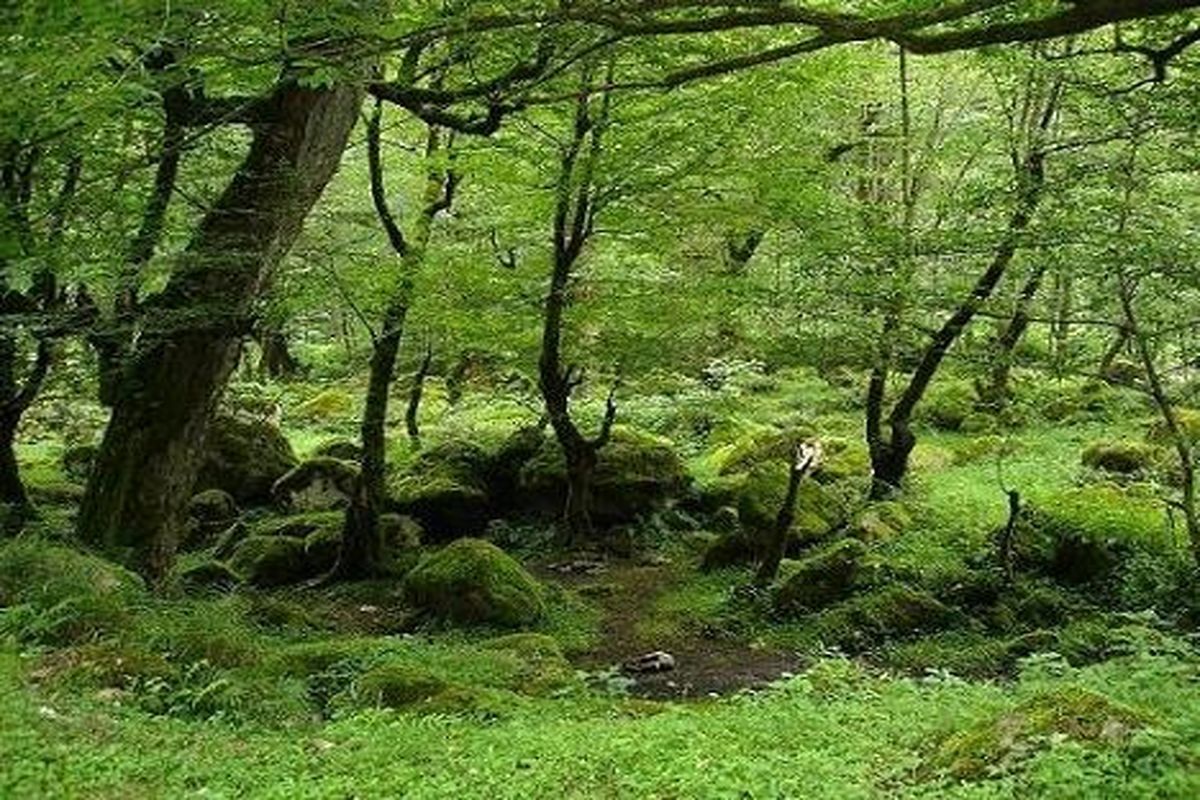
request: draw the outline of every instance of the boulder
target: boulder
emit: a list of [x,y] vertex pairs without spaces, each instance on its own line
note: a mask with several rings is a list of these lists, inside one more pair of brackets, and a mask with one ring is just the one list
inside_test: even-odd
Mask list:
[[773,600],[776,611],[784,616],[794,616],[817,611],[849,595],[867,549],[859,540],[850,538],[840,541],[811,556],[799,561],[785,581],[775,591]]
[[1077,686],[1069,686],[1039,693],[1013,708],[945,737],[923,764],[920,771],[928,775],[946,774],[957,780],[985,780],[1001,770],[1012,771],[1018,761],[1027,759],[1056,742],[1070,741],[1083,746],[1105,745],[1110,747],[1126,743],[1133,733],[1151,724],[1152,720],[1143,712],[1116,702],[1097,692]]
[[359,479],[359,468],[353,463],[330,457],[317,457],[305,461],[292,468],[273,484],[271,492],[276,504],[289,511],[300,512],[326,511],[343,508],[348,505]]
[[458,536],[483,533],[491,512],[488,488],[490,461],[486,452],[474,444],[460,440],[450,440],[423,451],[412,466],[390,482],[390,493],[399,510],[418,519],[433,541],[447,541]]
[[360,462],[362,455],[362,447],[357,443],[349,440],[335,439],[323,443],[316,448],[313,453],[314,457],[332,458],[355,463]]
[[[634,521],[644,515],[663,506],[686,490],[689,482],[683,463],[668,440],[628,427],[616,426],[608,443],[600,450],[592,487],[592,518],[601,525],[611,525]],[[521,469],[519,480],[521,500],[524,505],[548,514],[560,514],[566,495],[566,468],[561,446],[549,439]]]
[[1125,475],[1130,475],[1152,470],[1159,458],[1159,449],[1155,446],[1135,441],[1093,441],[1082,451],[1081,462],[1083,466],[1098,470]]
[[865,542],[878,542],[892,539],[912,524],[911,514],[899,503],[891,500],[870,505],[858,512],[854,517],[850,526],[851,535]]
[[226,491],[241,505],[261,505],[271,501],[271,489],[275,482],[296,465],[297,460],[288,441],[276,426],[266,421],[219,414],[213,421],[207,436],[196,488],[200,490],[216,488]]
[[521,627],[533,624],[543,617],[545,612],[542,587],[518,562],[490,543],[477,539],[463,538],[455,541],[425,558],[405,576],[403,587],[405,599],[414,606],[436,617],[457,623],[472,624],[482,623],[508,627]]
[[227,565],[219,561],[207,560],[180,570],[178,574],[178,581],[181,588],[185,591],[192,592],[209,590],[226,591],[236,587],[241,581],[241,577]]
[[317,573],[308,562],[305,547],[305,540],[286,536],[249,536],[241,541],[235,548],[229,562],[231,569],[249,583],[259,587],[272,587],[298,582]]
[[232,496],[220,489],[209,489],[194,495],[188,504],[185,534],[181,549],[186,550],[204,547],[236,521],[239,515],[239,510]]

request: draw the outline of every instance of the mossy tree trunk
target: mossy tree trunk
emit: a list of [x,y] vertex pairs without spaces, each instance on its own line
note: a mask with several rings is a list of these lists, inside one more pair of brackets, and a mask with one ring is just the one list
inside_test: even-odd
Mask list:
[[141,309],[141,336],[123,363],[113,394],[112,412],[80,510],[78,526],[80,538],[106,548],[155,581],[163,576],[172,562],[187,500],[190,496],[209,419],[239,355],[242,338],[250,332],[252,305],[270,269],[286,255],[312,206],[336,170],[363,97],[355,87],[306,88],[287,75],[266,100],[245,159],[218,200],[203,217],[164,291]]
[[762,559],[756,572],[755,585],[762,587],[768,586],[776,578],[786,550],[788,537],[794,520],[799,487],[804,478],[816,465],[819,458],[819,450],[816,446],[805,444],[797,449],[789,466],[789,478],[784,498],[765,546]]
[[371,330],[372,344],[368,385],[360,428],[362,450],[360,484],[353,494],[346,513],[339,556],[328,579],[354,579],[379,574],[384,567],[378,520],[386,501],[386,425],[391,388],[395,378],[397,354],[401,345],[407,313],[412,302],[416,278],[425,261],[426,250],[436,215],[451,206],[459,177],[453,171],[433,166],[438,156],[449,148],[439,128],[429,125],[426,138],[426,156],[431,166],[426,176],[421,209],[415,220],[412,231],[406,236],[388,205],[384,178],[381,139],[382,105],[378,100],[367,124],[368,163],[372,201],[378,217],[399,260],[399,268],[393,277],[393,286],[387,296],[379,330]]
[[576,104],[571,137],[563,149],[560,160],[552,234],[553,252],[549,285],[544,305],[541,350],[539,358],[539,386],[548,419],[564,454],[567,487],[560,538],[567,546],[577,546],[595,540],[591,512],[592,485],[600,451],[608,443],[616,414],[614,390],[609,393],[600,430],[594,438],[584,437],[571,415],[571,397],[583,378],[581,368],[573,364],[564,365],[562,353],[562,326],[575,267],[587,242],[593,234],[598,206],[598,195],[594,170],[600,154],[602,137],[608,120],[609,96],[605,90],[594,100],[590,72],[585,67]]

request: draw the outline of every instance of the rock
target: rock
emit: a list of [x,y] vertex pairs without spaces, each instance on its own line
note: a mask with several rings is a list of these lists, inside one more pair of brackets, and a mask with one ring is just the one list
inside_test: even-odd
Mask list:
[[817,611],[847,596],[851,591],[861,563],[867,552],[866,548],[858,539],[849,538],[838,542],[818,553],[800,561],[783,584],[775,591],[773,600],[776,611],[784,616],[795,616]]
[[664,651],[658,650],[643,655],[625,662],[622,666],[622,670],[629,673],[655,673],[674,670],[676,666],[675,658],[671,654]]
[[196,494],[189,502],[187,510],[187,520],[184,540],[181,545],[181,550],[195,549],[207,546],[216,537],[230,526],[239,517],[239,510],[232,496],[220,489],[210,489]]
[[488,623],[508,627],[521,627],[535,623],[545,615],[542,587],[518,562],[490,543],[477,539],[464,538],[455,541],[424,559],[404,577],[403,592],[407,602],[439,618],[463,624]]
[[939,430],[958,431],[975,410],[977,398],[974,388],[969,381],[950,379],[935,382],[928,390],[915,412],[916,418]]
[[735,565],[749,562],[756,558],[758,549],[756,543],[744,532],[740,532],[723,534],[710,544],[704,553],[701,563],[701,571],[707,572]]
[[545,445],[547,437],[543,426],[527,425],[518,429],[508,436],[491,458],[489,477],[490,492],[499,507],[515,508],[520,502],[519,489],[521,470]]
[[912,520],[907,510],[899,503],[892,501],[873,503],[856,514],[850,526],[851,535],[865,542],[878,542],[890,540],[902,532],[912,524]]
[[294,512],[324,511],[343,508],[348,505],[359,478],[359,468],[353,463],[329,457],[317,457],[300,463],[277,480],[272,487],[271,494],[277,504],[287,510]]
[[282,536],[248,536],[237,545],[229,561],[229,566],[249,583],[255,586],[264,588],[284,585],[301,581],[315,574],[315,570],[311,568],[306,557],[304,539]]
[[289,443],[277,427],[266,421],[246,419],[229,415],[220,415],[212,421],[205,446],[200,471],[196,486],[198,490],[217,488],[228,492],[239,504],[250,505],[270,503],[272,485],[297,464]]
[[1125,475],[1129,475],[1152,470],[1159,458],[1159,449],[1154,446],[1134,441],[1098,441],[1090,444],[1085,448],[1081,456],[1081,465],[1094,469]]
[[341,526],[321,528],[309,534],[304,540],[304,556],[307,563],[314,574],[322,574],[327,572],[335,566],[339,555],[343,536],[343,531]]
[[98,446],[90,444],[67,447],[63,452],[61,458],[61,465],[65,473],[71,480],[82,483],[86,481],[90,474],[98,454]]
[[231,590],[241,583],[241,577],[225,564],[214,560],[210,560],[185,568],[178,573],[178,580],[181,588],[187,591],[209,590],[226,591]]
[[422,544],[423,530],[421,525],[414,517],[393,513],[385,513],[380,515],[379,522],[379,529],[386,548],[396,551],[403,551],[416,550]]
[[450,440],[424,451],[412,466],[389,484],[392,498],[400,510],[419,520],[432,541],[443,542],[464,535],[481,534],[485,529],[491,510],[488,488],[490,460],[485,452],[476,445],[460,440]]
[[358,463],[362,456],[362,448],[358,443],[347,440],[330,440],[318,446],[313,453],[314,457],[331,458],[354,463]]
[[1043,692],[992,718],[945,737],[919,770],[927,775],[946,774],[958,780],[984,780],[1003,765],[1008,771],[1014,768],[1013,762],[1031,757],[1057,740],[1069,740],[1084,746],[1102,744],[1110,746],[1126,742],[1134,732],[1148,726],[1152,722],[1147,715],[1131,707],[1120,704],[1097,692],[1073,685]]
[[238,517],[239,511],[236,503],[233,497],[225,491],[218,489],[209,489],[192,496],[187,508],[187,514],[189,518],[205,524],[220,524],[227,526]]
[[357,418],[356,409],[358,401],[354,395],[344,389],[336,388],[327,388],[299,405],[296,410],[297,414],[312,422],[335,422]]
[[857,652],[885,641],[938,631],[960,620],[960,615],[927,592],[897,582],[885,587],[850,597],[824,610],[814,617],[814,628],[818,639],[827,645],[835,645],[851,652]]
[[0,543],[0,608],[25,607],[27,618],[39,620],[36,626],[17,626],[15,632],[19,638],[43,644],[62,644],[98,638],[118,632],[131,620],[133,608],[145,600],[145,586],[138,576],[114,563],[61,545],[50,544],[35,538],[18,538]]
[[[624,426],[615,426],[609,442],[600,452],[592,486],[592,517],[599,525],[613,525],[632,522],[651,511],[662,507],[685,491],[689,482],[684,466],[668,440]],[[549,515],[561,513],[566,494],[565,461],[557,441],[548,441],[521,469],[519,480],[522,505]]]
[[249,530],[245,523],[239,520],[232,524],[218,537],[212,554],[215,559],[226,559],[231,556],[237,545],[249,535]]

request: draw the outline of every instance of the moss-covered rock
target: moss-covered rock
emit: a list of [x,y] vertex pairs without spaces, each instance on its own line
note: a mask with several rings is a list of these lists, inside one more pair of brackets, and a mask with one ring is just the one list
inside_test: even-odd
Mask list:
[[209,489],[196,494],[189,502],[187,509],[187,520],[181,550],[187,550],[208,546],[238,518],[240,512],[232,496],[220,489]]
[[1171,541],[1161,509],[1151,499],[1140,497],[1111,484],[1096,484],[1060,492],[1022,510],[1012,541],[1014,560],[1020,569],[1040,573],[1069,584],[1081,584],[1108,577],[1135,552],[1161,555],[1171,550]]
[[542,587],[518,562],[490,543],[480,540],[467,538],[458,540],[425,558],[405,576],[403,589],[406,600],[415,606],[433,615],[453,622],[469,624],[488,623],[509,627],[529,626],[542,618],[545,612]]
[[215,488],[225,490],[240,504],[265,504],[270,502],[272,485],[298,463],[290,444],[277,427],[266,421],[220,414],[212,423],[207,437],[196,489],[201,490]]
[[418,519],[433,541],[446,541],[462,535],[482,533],[490,516],[491,506],[488,490],[491,462],[487,453],[480,447],[462,440],[450,440],[424,451],[412,466],[391,481],[389,488],[394,501],[402,511]]
[[20,538],[0,544],[0,608],[8,609],[5,625],[18,639],[55,644],[83,641],[118,631],[130,620],[132,609],[145,600],[145,588],[141,579],[124,568],[100,558],[61,545],[51,544],[32,538]]
[[516,656],[522,665],[515,680],[514,688],[523,694],[536,696],[552,693],[575,683],[576,679],[574,668],[566,658],[559,644],[554,638],[544,634],[525,632],[493,638],[481,643],[481,647],[491,650],[506,651]]
[[385,513],[380,515],[379,522],[379,529],[386,548],[393,551],[408,551],[415,550],[420,547],[423,537],[423,529],[420,523],[412,517],[393,513]]
[[866,547],[857,539],[844,539],[801,561],[792,568],[789,576],[774,592],[773,601],[776,612],[784,616],[794,616],[815,612],[845,597],[851,592],[860,564],[867,552]]
[[[1177,424],[1191,443],[1200,442],[1200,409],[1188,408],[1175,408],[1174,412]],[[1158,419],[1147,428],[1147,439],[1152,443],[1162,445],[1168,445],[1172,443],[1169,427],[1163,419]]]
[[739,530],[734,532],[720,534],[705,546],[701,561],[701,571],[707,572],[749,562],[758,556],[758,543],[746,532]]
[[885,587],[854,596],[822,611],[814,619],[813,635],[827,645],[836,645],[850,651],[863,650],[882,642],[941,630],[960,618],[954,610],[940,602],[931,593],[898,583],[894,583]]
[[334,387],[325,389],[297,406],[296,411],[297,415],[311,422],[326,423],[353,420],[358,416],[356,410],[358,402],[355,395],[343,389]]
[[239,512],[235,499],[228,493],[219,489],[210,489],[198,493],[190,499],[187,509],[187,514],[190,519],[207,524],[218,524],[226,526],[238,517]]
[[1081,687],[1069,686],[1034,696],[1012,709],[967,729],[947,736],[922,767],[926,773],[947,774],[959,780],[978,780],[988,777],[993,771],[1029,757],[1049,746],[1054,739],[1068,739],[1084,746],[1116,745],[1127,741],[1132,733],[1151,724],[1148,715],[1116,702],[1101,694]]
[[249,536],[241,541],[235,548],[228,565],[249,583],[261,587],[273,587],[297,582],[315,574],[306,557],[305,540],[286,536]]
[[1161,452],[1157,447],[1136,441],[1112,441],[1106,440],[1093,442],[1087,445],[1081,456],[1081,462],[1083,466],[1098,470],[1127,475],[1151,471],[1155,466]]
[[878,542],[890,540],[900,534],[912,524],[912,517],[903,505],[894,501],[887,501],[872,504],[861,510],[855,515],[850,526],[851,535],[865,542]]
[[336,565],[343,537],[343,530],[341,526],[327,526],[316,530],[304,537],[304,558],[309,568],[316,574],[326,573]]
[[345,439],[331,439],[322,443],[315,448],[312,454],[313,458],[332,458],[357,464],[362,458],[362,448],[358,443]]
[[[610,440],[600,452],[592,487],[592,516],[598,523],[607,525],[633,521],[683,493],[689,482],[684,466],[669,440],[625,426],[615,426]],[[549,513],[560,513],[566,495],[565,460],[557,442],[548,440],[520,471],[519,481],[522,503]]]
[[206,560],[181,569],[177,574],[178,584],[185,591],[192,592],[209,590],[222,591],[231,590],[241,583],[241,577],[226,564],[215,560]]
[[348,504],[359,478],[359,469],[356,464],[331,457],[315,457],[298,464],[278,479],[272,486],[272,497],[279,506],[293,512],[323,511],[343,508]]

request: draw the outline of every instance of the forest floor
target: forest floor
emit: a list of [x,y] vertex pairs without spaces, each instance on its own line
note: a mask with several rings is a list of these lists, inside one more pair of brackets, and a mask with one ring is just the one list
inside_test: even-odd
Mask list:
[[794,674],[805,662],[801,655],[756,643],[704,635],[704,630],[686,626],[663,630],[652,623],[658,618],[656,605],[668,590],[679,587],[688,577],[670,560],[660,556],[657,563],[646,563],[636,560],[582,561],[596,566],[584,574],[565,574],[547,569],[540,570],[543,578],[558,582],[593,600],[601,613],[597,643],[572,659],[583,670],[618,669],[641,656],[659,651],[671,655],[674,665],[670,670],[646,671],[623,670],[631,682],[627,688],[631,695],[656,699],[711,699],[744,689],[759,689]]

